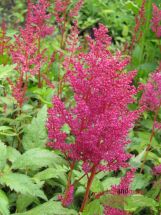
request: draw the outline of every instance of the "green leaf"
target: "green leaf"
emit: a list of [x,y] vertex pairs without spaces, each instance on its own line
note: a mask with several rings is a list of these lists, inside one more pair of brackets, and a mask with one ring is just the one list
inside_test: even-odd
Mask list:
[[4,143],[0,142],[0,171],[3,170],[6,164],[7,155],[7,151],[6,147]]
[[7,76],[8,77],[9,77],[11,72],[15,69],[16,65],[17,64],[9,65],[5,65],[5,67],[2,63],[0,66],[0,80],[5,80]]
[[128,211],[132,212],[139,208],[145,208],[149,207],[153,210],[156,211],[158,206],[158,204],[154,199],[146,197],[147,196],[139,195],[133,195],[126,198],[126,203],[124,209]]
[[26,209],[33,201],[34,203],[35,197],[27,195],[20,194],[17,199],[16,206],[18,212],[24,212],[25,208]]
[[96,177],[95,177],[92,183],[90,190],[93,192],[102,192],[103,190],[103,186],[100,180]]
[[38,112],[37,117],[32,120],[31,124],[28,125],[24,131],[25,133],[23,137],[23,141],[22,143],[25,150],[29,150],[30,149],[39,147],[44,148],[47,142],[47,134],[45,124],[46,124],[47,116],[47,108],[46,106],[42,106],[44,107]]
[[24,170],[28,169],[33,170],[37,170],[43,167],[51,166],[55,166],[56,164],[63,163],[63,159],[57,155],[53,152],[46,149],[36,148],[35,149],[31,149],[27,151],[16,159],[12,166],[12,169],[20,169]]
[[8,160],[13,163],[16,159],[19,159],[17,158],[21,155],[19,151],[18,151],[14,148],[9,146],[8,148],[7,146],[7,160]]
[[104,191],[112,189],[111,188],[111,186],[115,185],[119,185],[120,181],[120,178],[110,177],[106,178],[106,179],[102,181],[102,184],[104,188]]
[[0,191],[0,214],[5,215],[9,215],[9,202],[7,197],[5,193],[1,190]]
[[117,195],[107,194],[105,195],[100,198],[100,202],[104,205],[108,205],[113,208],[123,209],[124,207],[126,198],[124,196],[120,195]]
[[64,133],[69,134],[70,134],[70,131],[71,129],[68,124],[65,123],[61,129]]
[[143,189],[147,186],[152,178],[152,176],[148,175],[136,174],[131,185],[131,188],[132,190]]
[[45,181],[46,180],[54,178],[59,178],[59,180],[63,180],[63,181],[65,184],[67,180],[65,175],[66,169],[67,168],[63,168],[60,166],[55,167],[57,168],[49,168],[36,174],[34,177],[36,179]]
[[76,215],[78,214],[75,210],[66,208],[63,207],[60,202],[53,201],[49,201],[49,202],[42,204],[36,207],[29,211],[22,213],[17,213],[13,215]]
[[18,193],[20,193],[26,195],[30,195],[35,197],[39,197],[43,199],[47,200],[47,199],[43,191],[41,190],[40,189],[38,185],[34,183],[32,179],[28,176],[23,174],[15,173],[9,173],[2,175],[0,178],[0,184],[8,186],[11,190],[13,190]]
[[145,154],[146,150],[145,148],[142,152],[135,157],[132,157],[130,160],[130,162],[131,166],[136,167],[134,168],[140,167],[141,163],[141,161],[143,158]]
[[103,215],[103,206],[101,205],[99,200],[95,200],[93,201],[88,204],[87,205],[84,210],[82,214],[83,215],[95,215],[93,214],[99,215]]
[[5,126],[0,126],[0,135],[9,136],[15,136],[18,135],[14,132],[13,132],[11,127]]

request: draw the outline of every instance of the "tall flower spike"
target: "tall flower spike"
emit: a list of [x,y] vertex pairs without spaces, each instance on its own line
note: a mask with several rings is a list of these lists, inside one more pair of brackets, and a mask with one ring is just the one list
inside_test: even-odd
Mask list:
[[12,95],[17,102],[18,105],[21,109],[23,105],[26,100],[27,99],[25,95],[27,90],[27,86],[26,85],[23,81],[23,74],[17,79],[16,83],[14,83],[9,79],[7,79],[11,87],[12,91]]
[[34,28],[35,34],[36,32],[39,36],[44,38],[45,37],[52,34],[54,29],[52,26],[48,26],[47,23],[47,22],[50,18],[50,14],[47,14],[47,9],[48,9],[50,5],[48,1],[49,0],[39,0],[37,4],[32,4],[29,0],[28,5],[27,23],[27,25],[33,26],[32,27]]
[[161,105],[161,61],[159,66],[154,73],[151,74],[149,79],[147,83],[143,86],[144,91],[141,100],[141,104],[146,106],[148,110],[155,111],[159,109]]
[[153,16],[151,22],[152,23],[151,28],[154,33],[155,33],[158,38],[160,38],[161,36],[161,11],[154,3],[153,5]]
[[[48,113],[49,113],[47,125],[49,137],[49,147],[60,150],[64,153],[72,160],[83,161],[83,166],[89,166],[96,165],[99,170],[116,170],[127,165],[126,161],[130,157],[125,151],[125,147],[129,142],[127,136],[129,129],[131,129],[135,120],[138,116],[137,111],[129,111],[127,105],[135,101],[134,96],[136,93],[136,89],[131,84],[136,72],[131,72],[127,73],[121,72],[127,64],[127,60],[122,60],[120,55],[113,56],[107,48],[110,44],[111,39],[107,34],[107,29],[101,24],[98,29],[94,29],[95,41],[88,37],[89,45],[89,51],[86,53],[81,53],[73,58],[72,65],[66,75],[66,79],[70,84],[74,92],[75,106],[70,105],[70,108],[66,108],[65,104],[60,99],[56,97],[53,98],[53,108],[49,109]],[[70,132],[66,133],[62,127],[67,124],[69,127]]]
[[[135,169],[131,169],[131,171],[128,171],[125,176],[121,179],[121,181],[119,185],[116,185],[112,186],[111,191],[112,194],[115,195],[127,196],[131,194],[132,192],[130,188],[130,185],[134,177],[134,174],[136,170]],[[111,206],[104,206],[104,214],[107,215],[127,215],[129,214],[125,211],[120,209],[109,207]],[[123,203],[124,205],[124,202]]]

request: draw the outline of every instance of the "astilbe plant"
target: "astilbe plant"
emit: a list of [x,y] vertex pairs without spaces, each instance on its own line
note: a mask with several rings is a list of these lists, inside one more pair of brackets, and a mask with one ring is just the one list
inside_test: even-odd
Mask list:
[[[11,48],[11,54],[13,62],[17,64],[17,70],[19,74],[18,80],[15,84],[10,79],[9,83],[11,84],[12,94],[16,100],[21,108],[25,99],[23,98],[25,95],[28,81],[31,76],[38,76],[38,86],[41,87],[41,76],[40,69],[45,61],[44,52],[45,50],[40,51],[40,39],[48,35],[51,35],[53,31],[53,27],[47,26],[46,22],[50,17],[50,15],[46,15],[46,12],[49,6],[50,6],[47,0],[41,0],[35,5],[28,0],[28,10],[27,12],[25,26],[19,29],[19,34],[15,36],[15,42]],[[20,82],[19,80],[21,80],[21,84]]]
[[160,38],[161,36],[161,11],[154,3],[153,5],[153,16],[151,22],[152,25],[151,26],[152,31],[155,33],[158,38]]
[[[107,33],[108,31],[105,26],[100,25],[98,29],[94,29],[94,35],[95,39],[87,38],[89,49],[87,53],[82,52],[73,57],[65,77],[72,88],[74,95],[75,105],[66,106],[66,104],[58,97],[53,97],[53,108],[48,109],[48,120],[47,124],[49,141],[48,146],[61,151],[69,161],[71,170],[69,174],[67,189],[66,189],[63,201],[67,200],[67,195],[71,185],[70,183],[72,171],[76,163],[80,161],[83,163],[82,167],[86,175],[89,174],[85,195],[80,211],[83,211],[88,199],[90,187],[95,176],[99,171],[115,171],[123,167],[127,167],[127,161],[130,157],[130,155],[126,153],[125,148],[129,141],[127,137],[129,131],[133,126],[134,122],[138,116],[138,111],[130,111],[127,105],[135,101],[134,97],[137,91],[132,84],[132,81],[136,74],[135,71],[127,73],[123,70],[128,63],[128,59],[122,59],[120,52],[114,55],[109,51],[111,40]],[[66,133],[62,130],[64,125],[68,125],[70,132]]]
[[[125,176],[121,178],[121,181],[119,185],[113,185],[110,192],[111,194],[116,195],[116,200],[118,195],[119,196],[122,197],[122,201],[120,206],[124,206],[126,203],[124,199],[124,197],[128,196],[132,194],[132,191],[130,187],[132,181],[134,176],[134,174],[136,170],[135,169],[131,169],[133,170],[127,172]],[[122,209],[114,208],[113,208],[109,206],[104,206],[104,214],[107,215],[127,215],[130,214]]]
[[144,106],[145,110],[151,111],[154,112],[154,117],[152,130],[149,143],[146,149],[146,151],[142,164],[141,168],[141,172],[143,171],[144,165],[145,164],[148,153],[151,147],[153,138],[155,134],[155,130],[160,129],[160,124],[161,123],[157,122],[157,118],[161,105],[161,62],[156,70],[156,71],[151,74],[148,81],[144,86],[143,84],[143,94],[141,99],[140,102],[141,105]]

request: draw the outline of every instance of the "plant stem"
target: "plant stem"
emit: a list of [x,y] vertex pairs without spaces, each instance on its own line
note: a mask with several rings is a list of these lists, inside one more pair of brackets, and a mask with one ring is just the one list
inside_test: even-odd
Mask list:
[[[38,88],[41,88],[42,85],[41,80],[41,72],[39,67],[38,76]],[[38,55],[40,55],[40,37],[39,35],[38,42]]]
[[67,187],[66,188],[64,196],[62,203],[62,204],[65,208],[65,204],[69,189],[70,189],[71,181],[72,173],[75,165],[75,161],[73,161],[73,162],[70,166],[70,171],[68,175]]
[[88,180],[86,190],[82,204],[80,210],[80,212],[84,212],[83,211],[88,201],[90,189],[91,186],[96,173],[96,165],[93,165],[92,169],[91,170],[91,174]]
[[151,147],[153,138],[155,134],[155,124],[156,120],[159,110],[160,106],[155,112],[153,124],[152,130],[150,138],[149,143],[146,149],[145,155],[142,163],[140,173],[144,172],[143,171],[144,166],[148,155],[148,153]]

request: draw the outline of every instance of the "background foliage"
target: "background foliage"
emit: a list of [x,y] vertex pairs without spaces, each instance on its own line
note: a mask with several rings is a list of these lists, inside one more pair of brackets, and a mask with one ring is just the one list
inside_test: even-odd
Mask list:
[[[68,208],[64,208],[58,200],[58,196],[64,192],[67,181],[67,175],[69,171],[67,162],[61,154],[57,151],[52,151],[46,147],[47,139],[46,123],[47,117],[47,108],[51,106],[51,101],[52,97],[55,93],[55,89],[48,88],[45,84],[42,88],[37,88],[37,81],[33,77],[30,81],[27,94],[28,99],[22,108],[22,113],[18,114],[19,110],[14,99],[11,95],[10,86],[6,83],[6,76],[16,80],[15,66],[7,53],[0,57],[0,165],[0,214],[5,215],[13,214],[16,215],[71,215],[77,214],[82,200],[87,179],[83,178],[76,186],[74,203]],[[106,202],[116,208],[122,208],[135,215],[159,215],[161,208],[161,175],[153,175],[153,167],[161,164],[161,133],[159,130],[153,139],[152,146],[147,158],[144,168],[144,172],[140,174],[140,168],[151,133],[153,121],[153,112],[145,112],[137,123],[135,127],[130,133],[131,143],[126,150],[134,155],[130,162],[132,166],[138,169],[132,184],[133,195],[125,198],[126,204],[121,203],[118,196],[112,197],[109,193],[101,198],[90,201],[82,215],[99,215],[103,214],[102,202]],[[86,0],[79,15],[79,20],[80,36],[82,38],[87,34],[93,35],[92,27],[97,27],[99,22],[105,24],[109,30],[109,34],[112,38],[112,50],[114,51],[119,49],[124,50],[126,43],[130,43],[133,36],[136,17],[142,4],[142,0]],[[156,3],[160,7],[160,0],[148,0],[146,6],[146,21],[144,26],[142,26],[142,38],[136,43],[131,52],[131,61],[126,70],[138,69],[138,74],[134,82],[135,86],[139,83],[146,83],[149,73],[153,72],[161,59],[160,48],[161,41],[155,37],[154,33],[150,29],[150,20],[152,16],[152,3]],[[7,26],[7,35],[10,39],[10,43],[15,40],[13,36],[18,30],[19,25],[23,26],[26,12],[26,1],[12,0],[1,0],[0,5],[1,15],[0,22],[5,19]],[[112,185],[119,183],[121,176],[125,174],[124,170],[117,173],[102,173],[98,174],[94,181],[90,191],[94,194],[105,191],[110,189]],[[41,46],[47,48],[48,60],[55,49],[59,49],[59,41],[61,36],[57,30],[55,30],[53,36],[45,38]],[[58,63],[57,61],[50,66],[48,73],[48,77],[54,84],[58,79]],[[83,174],[80,165],[74,171],[73,177],[78,178]],[[71,92],[65,87],[63,93],[70,98]],[[51,24],[56,25],[54,17],[51,18]],[[161,110],[157,119],[161,121]],[[51,6],[50,10],[53,11],[53,0]],[[64,128],[67,133],[69,128]],[[125,56],[130,53],[124,52]],[[48,66],[44,65],[44,70]],[[136,104],[130,108],[135,108]],[[5,112],[3,107],[7,107]],[[6,95],[6,91],[10,93]]]

